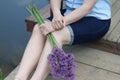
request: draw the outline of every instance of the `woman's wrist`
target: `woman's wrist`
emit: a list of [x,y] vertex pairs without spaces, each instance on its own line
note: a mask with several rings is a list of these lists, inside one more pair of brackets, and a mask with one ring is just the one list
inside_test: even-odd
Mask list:
[[61,15],[61,13],[58,9],[58,11],[53,11],[53,17],[56,17]]
[[64,16],[64,20],[65,24],[66,25],[70,24],[68,20],[68,17],[66,16]]

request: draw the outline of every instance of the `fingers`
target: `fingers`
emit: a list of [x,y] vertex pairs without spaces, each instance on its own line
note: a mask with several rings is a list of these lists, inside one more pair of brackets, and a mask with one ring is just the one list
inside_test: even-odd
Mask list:
[[50,30],[45,27],[47,26],[41,25],[40,26],[40,30],[42,34],[46,36],[49,32],[50,34]]
[[47,34],[54,31],[54,30],[51,25],[51,23],[43,23],[45,24],[41,24],[39,28],[40,28],[41,33],[46,36]]
[[60,21],[54,20],[56,21],[53,21],[52,25],[55,30],[59,30],[61,27]]
[[52,27],[56,30],[62,29],[64,26],[64,20],[62,19],[63,20],[54,19],[52,23]]

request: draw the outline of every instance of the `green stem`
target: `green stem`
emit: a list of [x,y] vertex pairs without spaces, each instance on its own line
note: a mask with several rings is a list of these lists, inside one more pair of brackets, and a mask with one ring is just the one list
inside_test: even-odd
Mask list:
[[38,13],[37,15],[35,8],[33,8],[33,12],[35,16],[36,17],[39,24],[42,24],[43,23],[40,18],[39,15]]
[[54,47],[54,45],[52,44],[54,44],[50,36],[51,35],[47,35],[47,37],[49,40],[52,47]]
[[32,16],[33,18],[34,16],[34,15],[32,11],[32,7],[31,9],[29,4],[26,8]]
[[35,3],[33,5],[35,9],[36,12],[40,18],[42,23],[44,23],[44,21],[39,12],[37,7]]
[[56,39],[55,38],[51,32],[50,34],[53,40],[56,45],[56,46],[60,48],[60,46]]
[[49,36],[50,40],[52,43],[53,48],[58,46],[56,44],[52,37],[51,33],[50,33],[46,36]]
[[38,23],[40,21],[38,19],[35,15],[33,9],[29,4],[26,8],[31,14],[33,18],[34,16],[35,20],[37,20]]

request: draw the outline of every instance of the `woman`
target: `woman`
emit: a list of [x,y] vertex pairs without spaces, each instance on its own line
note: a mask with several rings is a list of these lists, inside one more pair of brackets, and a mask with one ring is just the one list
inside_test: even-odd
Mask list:
[[[52,49],[48,40],[46,37],[46,36],[49,32],[53,32],[52,33],[62,48],[62,46],[68,44],[72,45],[89,42],[98,40],[99,39],[105,35],[109,29],[110,24],[111,20],[111,5],[109,0],[66,0],[66,11],[63,10],[61,13],[60,8],[60,6],[61,0],[50,0],[51,8],[53,13],[53,17],[51,22],[45,22],[44,24],[40,25],[35,25],[32,35],[24,53],[20,66],[18,72],[15,77],[15,80],[27,80],[28,78],[28,77],[34,68],[36,68],[35,72],[31,78],[30,80],[45,80],[45,79],[50,72],[48,65],[47,57],[51,50]],[[49,19],[51,19],[50,17]]]

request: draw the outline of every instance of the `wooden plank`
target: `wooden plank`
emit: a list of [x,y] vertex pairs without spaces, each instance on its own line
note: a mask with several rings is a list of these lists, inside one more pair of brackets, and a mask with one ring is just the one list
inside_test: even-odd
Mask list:
[[67,47],[64,48],[65,52],[73,52],[75,54],[75,58],[77,62],[81,62],[89,65],[101,68],[106,70],[120,74],[120,56],[108,53],[109,52],[105,52],[98,50],[86,47],[78,45],[75,46]]
[[118,0],[110,0],[113,6],[113,4]]
[[120,0],[116,0],[115,3],[113,3],[111,11],[112,11],[112,15],[113,17],[120,8],[119,4],[120,6]]
[[109,53],[120,55],[120,44],[119,44],[115,42],[113,42],[106,40],[101,39],[101,40],[93,42],[87,44],[85,45],[96,49],[97,49],[108,52],[111,52]]
[[110,36],[108,36],[108,40],[119,43],[118,41],[120,36],[120,22],[115,29],[110,33]]
[[77,76],[76,80],[120,80],[120,75],[116,74],[113,73],[108,71],[97,68],[90,66],[88,66],[84,64],[79,63],[79,65],[77,62],[78,67],[76,71],[77,71],[76,74],[77,72]]
[[112,17],[110,29],[107,34],[102,38],[105,40],[109,40],[107,39],[110,34],[112,31],[116,26],[116,23],[117,25],[120,19],[120,16],[118,16],[120,13],[120,6],[117,5],[120,5],[120,1],[118,0],[111,0],[111,1],[113,5],[112,6],[112,10],[111,8],[112,12],[111,10],[112,14]]
[[[76,61],[77,66],[76,73],[76,80],[119,80],[120,79],[120,75],[110,72],[109,71],[98,68],[81,63],[77,62]],[[3,80],[14,80],[14,77],[18,69],[18,66],[8,77]],[[51,77],[53,76],[48,76],[46,80],[59,80],[57,79],[55,79]],[[64,79],[59,79],[61,80],[62,80]]]
[[[118,43],[120,43],[120,38],[119,36]],[[118,23],[120,24],[120,22]],[[120,27],[120,25],[118,26]]]
[[102,38],[105,40],[109,40],[108,37],[112,35],[109,34],[115,29],[117,24],[118,24],[120,20],[120,15],[119,17],[120,12],[120,8],[117,13],[112,17],[110,29],[107,34]]

